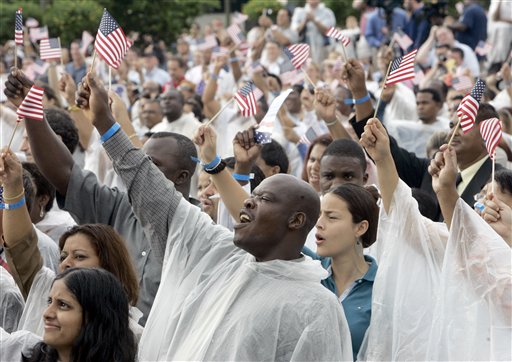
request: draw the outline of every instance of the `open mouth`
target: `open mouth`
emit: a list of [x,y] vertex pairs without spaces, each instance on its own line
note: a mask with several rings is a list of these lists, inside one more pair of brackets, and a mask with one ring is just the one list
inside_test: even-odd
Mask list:
[[320,234],[315,234],[316,242],[317,246],[318,245],[324,242],[325,241],[325,237],[324,239]]
[[244,212],[241,212],[239,218],[240,223],[244,224],[249,223],[252,221],[252,220],[249,215]]

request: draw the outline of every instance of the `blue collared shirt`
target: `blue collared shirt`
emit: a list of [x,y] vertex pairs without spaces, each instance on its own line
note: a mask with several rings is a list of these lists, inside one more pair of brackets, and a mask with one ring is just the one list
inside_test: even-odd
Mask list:
[[[357,280],[340,295],[339,299],[343,307],[344,311],[349,327],[351,335],[354,360],[356,359],[358,353],[367,329],[370,323],[373,284],[377,270],[377,262],[370,256],[364,255],[365,261],[370,264],[369,269],[363,277]],[[320,283],[338,296],[339,295],[332,272],[331,265],[331,258],[321,257],[308,248],[304,246],[303,253],[316,260],[320,260],[323,267],[329,272],[329,276]]]

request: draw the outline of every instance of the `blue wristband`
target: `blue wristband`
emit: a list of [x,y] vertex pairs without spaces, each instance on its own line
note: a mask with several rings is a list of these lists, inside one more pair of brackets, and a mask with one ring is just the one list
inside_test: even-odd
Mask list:
[[232,175],[235,180],[240,181],[249,181],[252,179],[254,179],[254,173],[250,173],[249,175],[240,174],[236,173],[233,173]]
[[115,122],[111,127],[111,128],[100,137],[101,142],[103,143],[110,139],[121,127],[119,123]]
[[12,210],[17,209],[21,207],[25,204],[26,200],[24,196],[22,199],[21,199],[17,202],[13,204],[1,203],[0,204],[0,209],[5,210]]
[[369,100],[370,100],[370,96],[368,93],[367,95],[358,99],[346,99],[344,100],[344,104],[349,105],[357,105],[365,102]]

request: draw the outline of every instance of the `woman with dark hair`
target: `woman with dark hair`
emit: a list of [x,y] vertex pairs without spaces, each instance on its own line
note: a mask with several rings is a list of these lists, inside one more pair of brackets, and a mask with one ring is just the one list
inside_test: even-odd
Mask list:
[[[105,270],[84,268],[82,269],[68,269],[56,277],[53,282],[47,298],[47,307],[42,316],[45,325],[42,341],[38,342],[39,338],[25,331],[19,331],[9,335],[3,333],[1,337],[2,345],[1,359],[20,360],[27,362],[58,361],[62,362],[79,361],[111,361],[122,362],[135,361],[137,349],[134,335],[129,327],[128,299],[124,289],[117,278]],[[18,343],[21,339],[24,343]]]
[[[30,331],[42,336],[44,328],[43,322],[40,317],[45,307],[46,297],[55,277],[55,273],[42,265],[40,252],[37,246],[37,236],[31,223],[30,218],[23,195],[22,170],[21,164],[10,151],[4,151],[0,160],[0,180],[4,185],[4,196],[7,201],[3,205],[3,236],[8,262],[12,275],[26,300],[26,304],[18,328]],[[116,276],[123,286],[128,297],[130,305],[136,305],[138,294],[138,282],[129,254],[121,237],[109,226],[98,224],[76,226],[62,235],[59,243],[61,254],[59,267],[60,273],[67,269],[80,267],[89,268],[103,268]],[[131,311],[131,327],[139,338],[142,333],[142,328],[137,323],[142,313],[132,306]]]
[[307,151],[304,161],[304,166],[302,174],[302,179],[310,184],[317,192],[321,193],[320,184],[320,161],[323,153],[329,144],[331,144],[333,140],[330,135],[322,135],[315,139],[310,145]]
[[305,246],[302,253],[319,260],[329,272],[328,278],[322,280],[322,284],[336,295],[343,306],[351,334],[353,354],[355,360],[371,318],[371,306],[373,283],[377,270],[377,263],[371,256],[363,254],[363,249],[372,245],[376,241],[379,212],[377,201],[379,197],[376,189],[372,186],[366,188],[353,184],[343,184],[326,193],[321,200],[321,213],[316,225],[317,229],[316,237],[317,249],[316,254]]

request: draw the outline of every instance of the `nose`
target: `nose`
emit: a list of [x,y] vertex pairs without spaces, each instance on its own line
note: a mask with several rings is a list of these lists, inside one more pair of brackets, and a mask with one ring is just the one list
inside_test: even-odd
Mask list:
[[73,267],[74,263],[72,262],[71,255],[69,255],[60,263],[60,267],[61,271],[63,271],[69,269]]
[[44,311],[43,314],[43,320],[51,320],[55,318],[55,312],[53,308],[53,303],[49,305],[48,306]]
[[204,190],[203,192],[206,197],[211,196],[215,194],[216,192],[213,186],[212,181]]
[[255,203],[253,198],[249,198],[244,201],[244,207],[247,209],[254,209],[255,207]]

